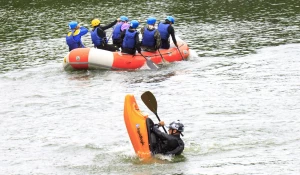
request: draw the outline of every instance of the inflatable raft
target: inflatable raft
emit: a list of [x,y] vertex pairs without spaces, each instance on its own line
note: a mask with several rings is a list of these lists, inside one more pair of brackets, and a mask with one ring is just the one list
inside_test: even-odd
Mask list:
[[179,37],[177,41],[178,46],[178,50],[172,42],[170,49],[160,49],[160,54],[158,51],[154,52],[148,52],[142,51],[143,56],[138,53],[136,55],[132,55],[119,52],[113,52],[100,49],[92,48],[81,48],[75,49],[71,51],[64,57],[63,62],[63,66],[65,70],[90,69],[109,69],[114,70],[138,69],[144,66],[146,62],[146,58],[152,60],[156,64],[162,64],[163,62],[162,56],[168,62],[180,61],[188,59],[190,53],[188,45],[183,41]]
[[135,152],[139,158],[144,159],[148,159],[152,157],[152,149],[153,149],[151,145],[153,143],[150,138],[151,131],[150,129],[153,125],[153,121],[140,111],[134,96],[130,94],[129,94],[125,96],[124,111],[124,119],[127,130],[132,144],[135,151]]

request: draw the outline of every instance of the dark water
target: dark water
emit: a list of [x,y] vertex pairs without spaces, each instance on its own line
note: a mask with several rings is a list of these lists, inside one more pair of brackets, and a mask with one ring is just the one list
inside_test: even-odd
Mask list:
[[[126,15],[131,19],[145,19],[149,16],[153,16],[162,21],[166,15],[173,15],[176,19],[176,33],[184,38],[189,44],[192,49],[195,49],[198,55],[207,57],[214,56],[232,56],[245,55],[255,53],[256,49],[268,46],[275,46],[288,43],[295,43],[299,42],[300,25],[299,14],[300,9],[298,1],[294,0],[284,1],[269,1],[257,0],[251,1],[237,0],[225,1],[221,0],[201,1],[158,1],[154,2],[142,1],[130,1],[121,3],[117,1],[60,1],[56,0],[50,1],[30,1],[20,0],[18,1],[1,1],[1,25],[0,29],[1,53],[1,72],[16,69],[22,69],[29,66],[35,65],[44,64],[49,60],[57,60],[63,56],[67,50],[64,42],[64,37],[67,30],[67,25],[69,21],[76,20],[89,28],[90,20],[96,17],[100,18],[103,24],[107,24],[121,15]],[[92,45],[88,37],[84,40],[87,45]]]
[[[247,0],[171,1],[121,1],[34,0],[30,1],[20,0],[8,1],[0,0],[0,6],[0,167],[0,174],[165,174],[299,174],[300,136],[299,126],[300,74],[300,8],[299,1],[293,0]],[[108,24],[123,14],[132,19],[143,20],[152,15],[162,22],[167,15],[175,16],[175,34],[188,43],[191,50],[191,60],[172,64],[155,72],[145,69],[134,71],[81,71],[65,72],[62,67],[62,61],[68,50],[65,41],[69,21],[76,20],[82,25],[90,28],[90,21],[95,17],[100,18],[102,24]],[[122,116],[125,95],[131,93],[135,95],[141,110],[147,113],[156,122],[156,118],[145,106],[139,97],[145,90],[151,90],[157,98],[160,118],[168,123],[178,118],[187,126],[184,138],[186,145],[183,155],[179,157],[158,156],[151,162],[145,163],[136,158],[128,136]],[[89,35],[83,37],[83,42],[91,48],[92,44]]]

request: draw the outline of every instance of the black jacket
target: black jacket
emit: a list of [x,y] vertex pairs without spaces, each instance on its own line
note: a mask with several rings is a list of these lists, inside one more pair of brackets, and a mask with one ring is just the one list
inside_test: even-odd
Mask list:
[[106,44],[107,41],[105,29],[106,30],[110,28],[116,24],[117,22],[117,20],[115,20],[115,21],[109,24],[104,26],[100,25],[97,26],[92,29],[95,30],[96,28],[98,36],[102,38],[103,38],[104,42],[105,40],[104,44]]
[[152,129],[153,133],[155,134],[159,141],[158,142],[158,147],[156,151],[156,153],[166,154],[175,155],[179,155],[183,152],[184,148],[184,143],[179,134],[177,135],[170,135],[160,131],[158,127],[157,126],[153,126]]

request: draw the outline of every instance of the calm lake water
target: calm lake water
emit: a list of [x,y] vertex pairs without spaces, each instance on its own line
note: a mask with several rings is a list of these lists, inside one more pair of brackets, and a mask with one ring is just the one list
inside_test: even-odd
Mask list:
[[[12,1],[0,0],[0,50],[0,174],[131,174],[135,175],[170,174],[182,174],[186,175],[201,174],[300,174],[300,103],[300,6],[298,0],[256,0],[250,1],[238,0],[146,1],[99,1],[24,0]],[[122,15],[143,21],[150,16],[156,17],[158,21],[163,21],[166,16],[171,15],[175,17],[175,34],[188,43],[191,50],[191,60],[173,63],[156,71],[145,69],[133,71],[109,71],[105,70],[83,71],[64,71],[62,65],[63,58],[68,51],[65,41],[69,21],[76,20],[82,25],[90,28],[90,21],[95,17],[100,18],[102,24],[108,24]],[[142,102],[139,95],[149,90],[156,96],[158,104],[158,114],[167,124],[179,118],[185,125],[184,141],[186,146],[182,156],[172,157],[159,155],[150,162],[143,162],[136,157],[127,133],[123,117],[124,98],[126,94],[134,94],[140,109],[156,122],[156,117]],[[81,39],[88,47],[92,47],[89,33]]]

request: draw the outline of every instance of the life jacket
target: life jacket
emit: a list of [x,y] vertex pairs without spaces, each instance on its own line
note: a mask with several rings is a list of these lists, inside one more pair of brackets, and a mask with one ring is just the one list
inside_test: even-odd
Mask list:
[[79,48],[81,46],[81,42],[80,41],[76,42],[74,39],[74,32],[76,31],[72,31],[70,35],[70,32],[66,37],[66,42],[69,47],[69,51],[73,50],[74,49]]
[[[94,45],[94,47],[100,46],[102,44],[103,40],[101,37],[99,37],[97,33],[98,27],[95,28],[95,29],[91,31],[91,36],[92,42]],[[100,27],[99,29],[101,30]]]
[[158,31],[160,32],[161,38],[162,39],[167,40],[168,39],[170,34],[168,32],[168,27],[171,25],[169,24],[159,23],[158,26]]
[[156,30],[148,30],[146,26],[145,28],[142,41],[142,45],[145,46],[154,47],[155,45],[155,40],[154,35]]
[[125,33],[125,36],[123,40],[122,47],[124,48],[128,48],[132,49],[134,48],[136,43],[135,42],[135,36],[137,32],[138,31],[130,32],[129,33],[128,28]]
[[120,22],[122,23],[117,24],[114,29],[112,36],[112,39],[120,39],[121,33],[121,27],[124,23],[125,22]]

